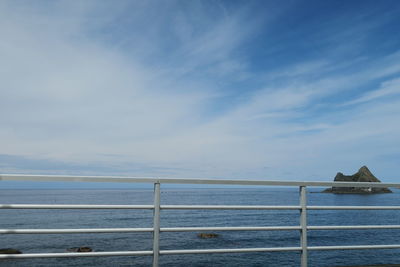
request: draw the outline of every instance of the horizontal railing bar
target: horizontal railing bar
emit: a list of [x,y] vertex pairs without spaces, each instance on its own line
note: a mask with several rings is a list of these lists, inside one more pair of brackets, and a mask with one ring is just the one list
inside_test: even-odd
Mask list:
[[[155,207],[152,205],[102,205],[88,204],[90,205],[82,204],[0,204],[0,209],[152,209]],[[161,205],[161,209],[212,209],[233,210],[237,209],[260,210],[296,210],[300,209],[300,206],[279,206],[235,205]],[[400,206],[307,206],[307,209],[312,210],[400,210]]]
[[344,226],[308,226],[307,229],[312,230],[349,230],[358,229],[362,230],[367,229],[365,230],[372,229],[400,229],[400,225],[348,225]]
[[[23,254],[6,254],[0,255],[0,259],[47,258],[87,257],[117,256],[141,256],[152,255],[153,251],[117,251],[113,252],[97,252],[75,253],[45,253]],[[204,249],[182,250],[161,250],[160,255],[185,254],[200,254],[223,253],[234,253],[257,252],[269,252],[292,251],[300,251],[302,247],[278,247],[274,248],[250,248],[228,249]],[[356,245],[354,246],[313,246],[306,248],[309,250],[350,250],[373,249],[396,249],[400,248],[400,245]]]
[[307,206],[307,209],[312,210],[400,210],[400,206]]
[[159,179],[148,177],[131,177],[109,176],[79,176],[57,175],[33,175],[11,174],[0,174],[0,181],[37,181],[44,182],[42,181],[51,182],[109,182],[118,183],[120,182],[125,183],[154,183]]
[[[183,250],[161,250],[160,253],[161,255],[182,254],[198,254],[221,253],[232,253],[255,252],[267,252],[290,251],[300,251],[302,247],[278,247],[276,248],[251,248],[229,249],[205,249]],[[306,248],[309,250],[347,250],[351,249],[355,250],[360,249],[395,249],[400,248],[400,245],[360,245],[358,246],[315,246]]]
[[152,205],[92,205],[72,204],[0,204],[0,209],[152,209],[155,207]]
[[[23,254],[10,254],[0,255],[0,259],[15,259],[38,258],[51,258],[84,257],[91,257],[114,256],[139,256],[152,255],[154,251],[117,251],[115,252],[97,252],[75,253],[45,253]],[[290,251],[298,251],[302,249],[299,247],[279,247],[275,248],[251,248],[229,249],[205,249],[183,250],[161,250],[160,253],[161,255],[182,254],[197,254],[220,253],[232,253],[255,252],[267,252]]]
[[[100,205],[68,204],[0,204],[0,209],[152,209],[155,207],[152,205]],[[161,205],[161,209],[220,209],[224,210],[237,209],[260,210],[296,210],[300,209],[300,206],[273,206],[239,205]],[[307,206],[307,209],[312,210],[400,210],[400,206]]]
[[[0,209],[152,209],[155,207],[152,205],[100,205],[68,204],[0,204]],[[237,209],[260,210],[296,210],[300,209],[300,206],[274,206],[230,205],[161,205],[161,209],[220,209],[224,210]],[[307,206],[307,209],[312,210],[400,210],[400,206]]]
[[[81,233],[106,233],[129,232],[153,232],[153,228],[99,228],[87,229],[81,228],[79,229],[0,229],[0,234],[58,234]],[[174,227],[160,228],[160,232],[185,232],[208,231],[267,231],[290,230],[300,230],[300,226],[259,226],[255,227]]]
[[400,244],[398,245],[364,245],[344,246],[316,246],[308,247],[308,250],[354,250],[373,249],[396,249],[400,248]]
[[0,234],[58,234],[81,233],[108,233],[129,232],[153,232],[153,228],[97,228],[87,229],[81,228],[79,229],[0,229]]
[[[130,232],[153,232],[153,228],[86,228],[88,229],[82,228],[78,229],[0,229],[0,234],[58,234],[81,233],[107,233]],[[283,231],[300,230],[301,226],[254,226],[256,227],[248,226],[244,226],[240,227],[172,227],[160,228],[160,232],[185,232],[208,231]],[[400,229],[400,225],[349,225],[347,226],[308,226],[307,230],[355,230],[360,229],[364,230],[373,229]]]
[[44,253],[22,254],[4,254],[0,255],[0,259],[16,259],[37,258],[63,258],[86,257],[92,257],[115,256],[142,256],[153,255],[153,251],[115,251],[113,252],[92,252],[70,253]]
[[227,249],[203,249],[181,250],[161,250],[160,253],[161,255],[182,254],[201,254],[222,253],[235,253],[256,252],[269,252],[290,251],[300,251],[302,247],[276,247],[274,248],[249,248]]
[[376,188],[389,187],[400,188],[400,183],[380,183],[358,182],[320,182],[280,181],[252,180],[201,179],[199,178],[161,178],[131,177],[109,176],[77,176],[55,175],[34,175],[0,174],[0,181],[39,181],[62,182],[92,182],[135,183],[154,183],[177,184],[200,184],[237,185],[254,185],[277,186],[323,186],[329,187],[333,186],[338,187],[372,187]]
[[187,232],[206,231],[268,231],[289,230],[299,230],[302,228],[299,226],[259,226],[257,227],[187,227],[165,228],[161,228],[160,231],[165,232]]
[[161,205],[160,208],[163,209],[216,209],[231,210],[240,209],[245,210],[243,209],[252,210],[296,210],[300,209],[300,206],[260,206],[252,205],[254,206],[248,205]]

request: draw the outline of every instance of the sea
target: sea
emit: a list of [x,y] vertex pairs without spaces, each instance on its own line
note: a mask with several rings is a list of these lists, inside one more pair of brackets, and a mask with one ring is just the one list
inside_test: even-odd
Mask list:
[[[54,228],[99,228],[152,227],[152,210],[12,210],[2,209],[0,213],[0,229]],[[0,248],[16,248],[25,253],[55,253],[66,252],[67,248],[87,246],[98,252],[111,251],[152,250],[152,233],[106,233],[102,234],[89,233],[85,234],[0,234]],[[298,188],[245,188],[162,188],[161,197],[161,205],[299,205]],[[244,226],[299,226],[299,211],[295,210],[161,210],[161,227]],[[22,190],[2,189],[0,193],[0,204],[153,204],[153,189],[140,189],[50,190]],[[161,250],[180,249],[234,248],[246,248],[300,246],[300,231],[211,231],[218,234],[218,238],[202,239],[197,236],[198,232],[166,232],[160,234],[160,246]],[[261,253],[239,253],[184,255],[160,255],[160,266],[300,266],[300,252],[263,252]],[[385,249],[383,250],[351,250],[309,251],[309,267],[385,264],[400,264],[400,249]],[[400,225],[400,210],[308,210],[308,225]],[[378,230],[322,230],[308,231],[308,246],[394,244],[400,244],[400,229]],[[26,259],[14,259],[0,260],[0,266],[152,266],[152,256],[138,256],[132,257],[116,256],[112,257]],[[321,193],[321,188],[311,188],[307,194],[308,205],[393,205],[400,206],[400,189],[391,194],[359,195],[342,195]]]

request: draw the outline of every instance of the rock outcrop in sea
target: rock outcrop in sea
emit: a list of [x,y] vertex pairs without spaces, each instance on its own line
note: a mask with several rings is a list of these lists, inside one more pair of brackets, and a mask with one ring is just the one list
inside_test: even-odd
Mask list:
[[[349,176],[344,174],[340,172],[335,176],[334,181],[337,182],[375,182],[380,183],[381,181],[373,175],[370,171],[367,166],[362,166],[358,172],[354,174]],[[333,187],[324,190],[323,193],[347,194],[364,194],[385,193],[392,193],[391,189],[386,188],[354,187]]]
[[19,250],[12,248],[3,248],[5,249],[0,249],[0,254],[21,254],[23,253]]
[[201,233],[197,234],[198,237],[204,239],[215,238],[219,237],[219,235],[215,233]]
[[94,250],[90,247],[71,247],[73,248],[68,248],[67,251],[70,252],[91,252]]

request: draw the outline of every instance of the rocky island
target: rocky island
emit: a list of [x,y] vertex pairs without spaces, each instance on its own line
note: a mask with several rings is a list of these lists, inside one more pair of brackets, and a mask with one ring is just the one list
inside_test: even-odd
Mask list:
[[[382,182],[373,175],[370,171],[367,166],[362,166],[358,172],[354,174],[349,176],[344,174],[340,172],[335,176],[334,181],[337,182]],[[348,194],[363,194],[386,193],[392,193],[391,189],[385,188],[373,188],[367,187],[369,188],[361,187],[334,187],[323,190],[323,193]]]

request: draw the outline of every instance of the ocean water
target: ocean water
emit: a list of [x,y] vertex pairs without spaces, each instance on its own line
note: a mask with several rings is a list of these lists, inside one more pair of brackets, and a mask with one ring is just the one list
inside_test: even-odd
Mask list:
[[[107,228],[130,227],[152,227],[152,210],[0,210],[0,228]],[[88,246],[98,251],[152,250],[152,233],[106,233],[104,234],[46,234],[40,235],[16,234],[0,235],[0,248],[12,247],[21,250],[25,253],[64,252],[71,247]],[[166,189],[162,189],[161,204],[226,205],[298,205],[299,201],[298,188],[280,188]],[[299,225],[299,212],[280,210],[265,211],[249,210],[162,210],[161,215],[161,227],[232,226],[292,226]],[[0,190],[0,204],[153,204],[153,190],[135,190]],[[299,231],[230,231],[221,232],[219,237],[214,239],[199,239],[196,232],[161,233],[160,245],[162,250],[175,249],[238,248],[299,246]],[[300,266],[300,252],[265,252],[259,253],[185,255],[160,256],[160,266]],[[400,228],[390,230],[360,230],[308,231],[308,242],[309,246],[334,245],[400,244]],[[315,251],[309,252],[309,266],[338,266],[372,264],[400,264],[400,249],[395,249],[387,250]],[[379,210],[333,211],[308,211],[308,225],[369,225],[400,224],[400,211]],[[138,256],[136,257],[100,257],[96,258],[0,260],[0,266],[151,266],[151,256]],[[396,190],[393,194],[364,195],[340,195],[316,193],[322,190],[310,188],[307,196],[309,205],[400,205],[400,190]]]

